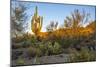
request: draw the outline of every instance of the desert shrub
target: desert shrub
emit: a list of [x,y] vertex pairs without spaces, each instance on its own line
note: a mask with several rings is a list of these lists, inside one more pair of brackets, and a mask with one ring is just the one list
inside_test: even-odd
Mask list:
[[22,48],[22,46],[23,45],[19,44],[12,43],[12,49],[15,49]]
[[66,38],[60,38],[56,41],[62,46],[60,47],[67,48],[70,46],[70,44],[74,43],[72,41],[72,39]]
[[49,41],[41,45],[39,45],[40,49],[43,53],[44,55],[48,55],[52,54],[52,43]]
[[41,44],[39,46],[40,50],[44,51],[45,50],[45,46]]
[[96,59],[96,56],[95,51],[90,51],[90,50],[86,48],[82,48],[80,52],[80,53],[79,57],[81,61],[92,61]]
[[46,55],[52,55],[53,53],[53,48],[54,50],[52,43],[49,43],[47,46]]
[[16,38],[12,38],[12,42],[18,43],[23,41],[23,37],[14,37]]
[[21,44],[23,48],[26,48],[30,46],[31,44],[31,42],[29,41],[24,41],[23,44]]
[[54,43],[53,45],[50,41],[47,45],[47,47],[46,54],[49,55],[60,54],[62,51],[62,49],[59,43],[58,42],[54,42]]
[[38,47],[36,50],[36,56],[39,57],[43,55],[43,53]]
[[46,55],[47,50],[47,46],[45,44],[41,44],[40,43],[39,48],[44,55]]
[[27,49],[27,53],[30,57],[34,57],[36,54],[36,48],[30,47]]
[[37,40],[36,37],[31,37],[30,40],[30,42],[34,44]]
[[23,54],[23,51],[18,51],[14,50],[16,51],[12,51],[12,56],[11,54],[12,58],[11,56],[12,60],[14,60],[19,59],[17,58]]
[[86,48],[82,48],[81,51],[75,51],[71,54],[70,54],[69,58],[71,63],[72,62],[80,62],[83,61],[81,62],[88,61],[95,61],[96,60],[96,56],[95,51],[91,51]]
[[67,62],[76,62],[76,59],[79,57],[75,57],[79,55],[78,51],[74,48],[69,48],[68,47],[67,52],[69,56],[66,58],[68,59]]
[[57,42],[56,41],[53,47],[53,52],[54,54],[58,54],[62,52],[62,50],[61,45]]
[[17,65],[21,65],[25,64],[25,62],[23,58],[18,58],[18,60],[16,62]]
[[47,42],[43,44],[39,44],[38,48],[41,52],[43,55],[51,55],[58,54],[62,52],[62,49],[59,43],[58,42],[54,42],[54,44],[50,41]]
[[42,56],[43,52],[38,48],[34,47],[29,47],[27,52],[30,57],[37,57],[35,56],[39,57]]
[[23,44],[22,46],[23,48],[27,48],[31,45],[29,44]]

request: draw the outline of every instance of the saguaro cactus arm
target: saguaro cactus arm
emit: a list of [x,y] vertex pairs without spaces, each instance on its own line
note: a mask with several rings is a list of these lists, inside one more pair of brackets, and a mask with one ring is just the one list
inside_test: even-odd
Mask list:
[[42,29],[43,19],[43,17],[41,17],[40,22],[40,29]]

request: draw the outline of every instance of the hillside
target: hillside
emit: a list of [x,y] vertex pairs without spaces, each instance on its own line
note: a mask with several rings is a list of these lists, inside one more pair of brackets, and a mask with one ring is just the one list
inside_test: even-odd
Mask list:
[[[31,34],[27,33],[22,36],[20,36],[16,38],[12,38],[12,55],[13,65],[21,65],[25,64],[23,65],[32,64],[38,64],[51,63],[49,58],[46,59],[46,57],[50,57],[52,59],[56,58],[55,59],[59,60],[60,64],[62,62],[73,62],[90,61],[95,61],[95,57],[96,57],[95,53],[96,49],[96,45],[95,28],[95,22],[93,22],[91,23],[85,27],[79,27],[75,29],[71,28],[58,29],[54,31],[50,32],[41,32],[37,34],[39,35],[35,36]],[[52,61],[59,62],[55,60],[54,60],[50,60]],[[21,59],[19,58],[22,57]],[[44,57],[44,61],[43,59]]]

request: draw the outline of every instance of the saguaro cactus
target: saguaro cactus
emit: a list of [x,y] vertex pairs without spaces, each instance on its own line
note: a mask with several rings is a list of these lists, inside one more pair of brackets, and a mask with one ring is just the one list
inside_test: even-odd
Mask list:
[[42,16],[38,16],[38,7],[36,5],[34,16],[32,18],[31,24],[31,28],[32,32],[36,35],[41,31],[43,21],[43,17]]

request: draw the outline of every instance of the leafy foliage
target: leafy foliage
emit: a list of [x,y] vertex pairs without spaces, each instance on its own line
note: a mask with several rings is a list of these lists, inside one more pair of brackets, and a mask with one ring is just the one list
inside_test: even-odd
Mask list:
[[25,62],[25,60],[21,58],[19,58],[16,63],[18,64],[16,65],[23,65]]
[[76,62],[89,61],[95,61],[96,60],[96,56],[95,51],[91,51],[86,48],[82,48],[84,49],[80,49],[82,50],[80,51],[79,52],[74,50],[74,52],[68,57],[70,57],[70,61],[68,62]]
[[25,23],[27,19],[27,16],[25,12],[27,10],[27,6],[26,8],[23,4],[17,3],[18,6],[11,6],[12,10],[11,8],[11,27],[12,31],[11,29],[12,34],[15,34],[13,35],[17,37],[19,33],[23,32],[23,30],[24,32],[27,27],[27,24]]
[[29,47],[27,52],[30,57],[36,57],[34,56],[38,57],[42,55],[42,53],[40,49],[35,47]]
[[89,18],[90,14],[89,13],[85,13],[85,11],[82,12],[84,13],[80,13],[78,9],[74,10],[74,12],[70,15],[72,16],[67,16],[65,20],[64,21],[64,25],[65,27],[69,27],[76,28],[82,26],[82,24],[87,23],[85,22],[89,22]]
[[54,23],[54,21],[50,22],[50,24],[46,27],[48,28],[46,28],[48,32],[51,32],[56,30],[58,25],[58,22]]

